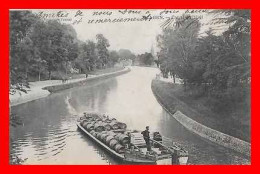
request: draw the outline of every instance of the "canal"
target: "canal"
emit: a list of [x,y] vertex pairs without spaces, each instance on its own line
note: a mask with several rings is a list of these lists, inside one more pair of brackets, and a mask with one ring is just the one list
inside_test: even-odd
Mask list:
[[78,130],[75,123],[78,114],[87,111],[92,111],[106,113],[127,124],[130,129],[142,130],[149,124],[151,131],[155,130],[160,131],[162,135],[172,139],[189,151],[189,164],[242,164],[249,163],[249,159],[242,155],[233,151],[205,140],[188,131],[173,118],[165,112],[155,98],[151,90],[151,81],[159,71],[157,68],[132,67],[129,73],[113,78],[100,80],[93,84],[74,88],[52,94],[45,98],[12,107],[11,111],[21,120],[20,124],[10,126],[10,155],[16,156],[22,159],[26,159],[25,164],[119,164],[104,151],[93,143]]

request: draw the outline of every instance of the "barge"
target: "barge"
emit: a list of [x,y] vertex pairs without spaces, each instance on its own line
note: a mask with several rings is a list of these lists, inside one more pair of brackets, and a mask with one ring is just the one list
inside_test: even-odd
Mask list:
[[77,121],[77,125],[80,130],[93,141],[105,150],[112,156],[118,160],[125,164],[141,164],[164,165],[170,165],[187,164],[188,158],[188,152],[179,146],[173,143],[168,144],[163,141],[164,139],[159,132],[150,132],[150,142],[149,144],[150,148],[149,152],[147,149],[147,145],[140,131],[132,130],[127,130],[127,124],[120,122],[114,118],[110,118],[104,114],[94,113],[84,113]]

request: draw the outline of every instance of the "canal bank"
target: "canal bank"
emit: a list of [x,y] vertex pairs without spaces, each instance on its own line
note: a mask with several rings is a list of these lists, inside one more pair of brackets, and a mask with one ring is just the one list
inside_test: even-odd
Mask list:
[[14,106],[32,101],[42,98],[47,97],[49,94],[74,87],[79,86],[85,85],[90,82],[94,82],[96,80],[104,79],[108,78],[117,77],[116,76],[124,74],[130,71],[130,68],[126,68],[124,69],[119,71],[98,75],[93,76],[86,78],[76,79],[70,80],[66,83],[62,83],[61,80],[56,80],[42,81],[34,83],[31,83],[31,88],[27,93],[27,94],[21,92],[16,94],[17,95],[9,95],[9,98],[10,106]]
[[54,93],[43,98],[12,107],[12,114],[16,116],[18,123],[14,126],[10,126],[10,136],[12,140],[10,143],[10,155],[22,159],[27,159],[24,164],[41,164],[48,165],[55,164],[84,165],[119,164],[112,157],[82,134],[77,128],[76,122],[78,118],[77,115],[87,111],[92,112],[107,113],[118,120],[126,123],[129,129],[138,130],[142,130],[149,124],[151,131],[158,131],[164,136],[171,139],[189,152],[189,163],[202,165],[209,164],[250,164],[250,160],[243,155],[223,146],[205,140],[199,136],[195,136],[162,108],[154,96],[151,87],[152,79],[159,73],[159,69],[139,67],[131,67],[131,72],[111,78],[97,80],[92,84],[85,85]]
[[[187,129],[192,132],[206,139],[223,146],[234,150],[247,156],[250,157],[251,151],[251,144],[247,142],[229,135],[223,133],[206,126],[192,119],[188,116],[182,113],[181,109],[185,108],[183,107],[179,107],[178,104],[181,101],[174,103],[175,104],[169,102],[170,100],[164,98],[172,97],[169,94],[165,95],[164,92],[168,90],[164,89],[160,89],[159,85],[155,85],[155,80],[153,80],[151,85],[153,93],[160,104],[169,114]],[[174,97],[174,100],[178,100],[178,99]]]

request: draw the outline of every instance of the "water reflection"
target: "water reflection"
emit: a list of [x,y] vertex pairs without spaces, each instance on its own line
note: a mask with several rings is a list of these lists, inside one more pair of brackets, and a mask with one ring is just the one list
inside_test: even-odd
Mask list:
[[249,161],[239,154],[227,149],[208,142],[189,132],[163,110],[154,97],[151,90],[151,81],[159,71],[154,68],[142,68],[134,67],[131,72],[117,77],[108,79],[91,82],[87,86],[78,87],[53,94],[45,98],[35,101],[12,107],[12,113],[17,114],[23,122],[22,126],[11,127],[10,133],[12,142],[10,153],[23,159],[28,158],[26,164],[119,164],[111,156],[77,130],[75,123],[77,117],[76,115],[85,111],[94,111],[108,113],[119,120],[126,122],[129,128],[141,130],[148,124],[152,130],[159,130],[165,136],[173,139],[187,149],[190,154],[189,162],[193,164],[217,164],[241,163],[247,161]]

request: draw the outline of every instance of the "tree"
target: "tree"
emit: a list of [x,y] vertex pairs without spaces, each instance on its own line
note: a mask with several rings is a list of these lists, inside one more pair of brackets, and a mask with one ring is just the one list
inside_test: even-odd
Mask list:
[[160,68],[164,76],[167,77],[169,72],[175,77],[175,74],[184,80],[185,85],[190,81],[192,81],[192,75],[193,75],[192,71],[194,70],[193,63],[194,52],[196,47],[199,29],[200,29],[200,24],[197,19],[193,19],[189,16],[184,16],[177,21],[178,25],[173,28],[168,28],[164,30],[162,35],[157,36],[157,42],[160,49],[158,55],[160,64]]
[[97,43],[96,45],[98,56],[97,64],[98,68],[102,68],[106,66],[109,60],[109,52],[107,48],[110,46],[109,43],[109,42],[102,34],[98,34],[96,35]]
[[33,45],[33,43],[30,37],[31,31],[34,26],[34,25],[39,19],[30,11],[25,10],[27,11],[11,11],[10,14],[10,82],[13,84],[17,83],[26,82],[28,77],[29,65],[31,61],[34,56]]
[[65,68],[66,74],[67,76],[68,62],[74,61],[78,56],[78,44],[76,35],[76,31],[69,25],[63,25],[63,34],[61,40],[61,49],[63,50],[62,52],[63,62],[65,62]]
[[110,60],[112,64],[113,65],[118,62],[119,62],[120,58],[119,54],[117,54],[119,53],[115,51],[111,51],[109,55],[110,59]]
[[79,55],[77,59],[76,58],[76,63],[78,67],[80,67],[81,70],[86,71],[93,71],[96,67],[97,56],[96,45],[93,41],[88,40],[88,41],[81,43],[79,47]]
[[135,53],[134,55],[130,50],[126,49],[120,49],[118,52],[119,55],[122,60],[126,59],[125,60],[131,59],[129,60],[135,61],[136,55],[135,57]]
[[137,58],[139,61],[140,65],[152,65],[153,61],[154,63],[154,58],[152,54],[151,53],[147,53],[147,52],[143,54],[137,56]]
[[96,45],[93,41],[87,41],[86,48],[87,48],[88,66],[89,71],[94,71],[92,70],[96,69],[97,65],[97,62],[96,64],[98,57]]
[[207,67],[203,75],[206,81],[211,84],[210,90],[211,88],[210,94],[219,98],[226,98],[228,97],[232,100],[236,102],[240,100],[249,94],[250,88],[250,56],[251,58],[250,49],[251,42],[250,39],[251,35],[250,18],[250,10],[215,10],[210,13],[223,14],[228,17],[216,19],[217,20],[221,20],[225,22],[231,26],[220,36],[214,36],[210,34],[202,41],[206,42],[211,42],[212,52],[206,58],[210,56],[212,57],[207,62]]
[[213,20],[219,20],[230,26],[219,35],[214,35],[212,29],[206,32],[206,36],[198,36],[198,32],[200,28],[199,21],[186,17],[188,18],[183,17],[174,28],[166,28],[161,35],[157,36],[157,42],[160,49],[158,53],[160,68],[165,77],[169,72],[178,76],[184,80],[185,88],[188,84],[191,90],[196,89],[203,89],[201,94],[206,96],[214,102],[210,102],[213,109],[218,111],[225,110],[234,111],[234,107],[241,106],[246,107],[250,101],[250,61],[251,55],[250,51],[251,39],[251,29],[250,10],[215,10],[209,13],[216,13],[220,17]]
[[77,44],[75,36],[72,31],[71,28],[66,25],[64,25],[59,22],[55,20],[50,20],[46,22],[42,21],[38,22],[33,29],[31,37],[34,43],[34,44],[37,48],[41,58],[46,63],[48,74],[48,78],[51,79],[51,72],[61,67],[63,62],[65,62],[66,66],[66,73],[67,71],[67,63],[70,61],[74,60],[78,55],[78,44]]

